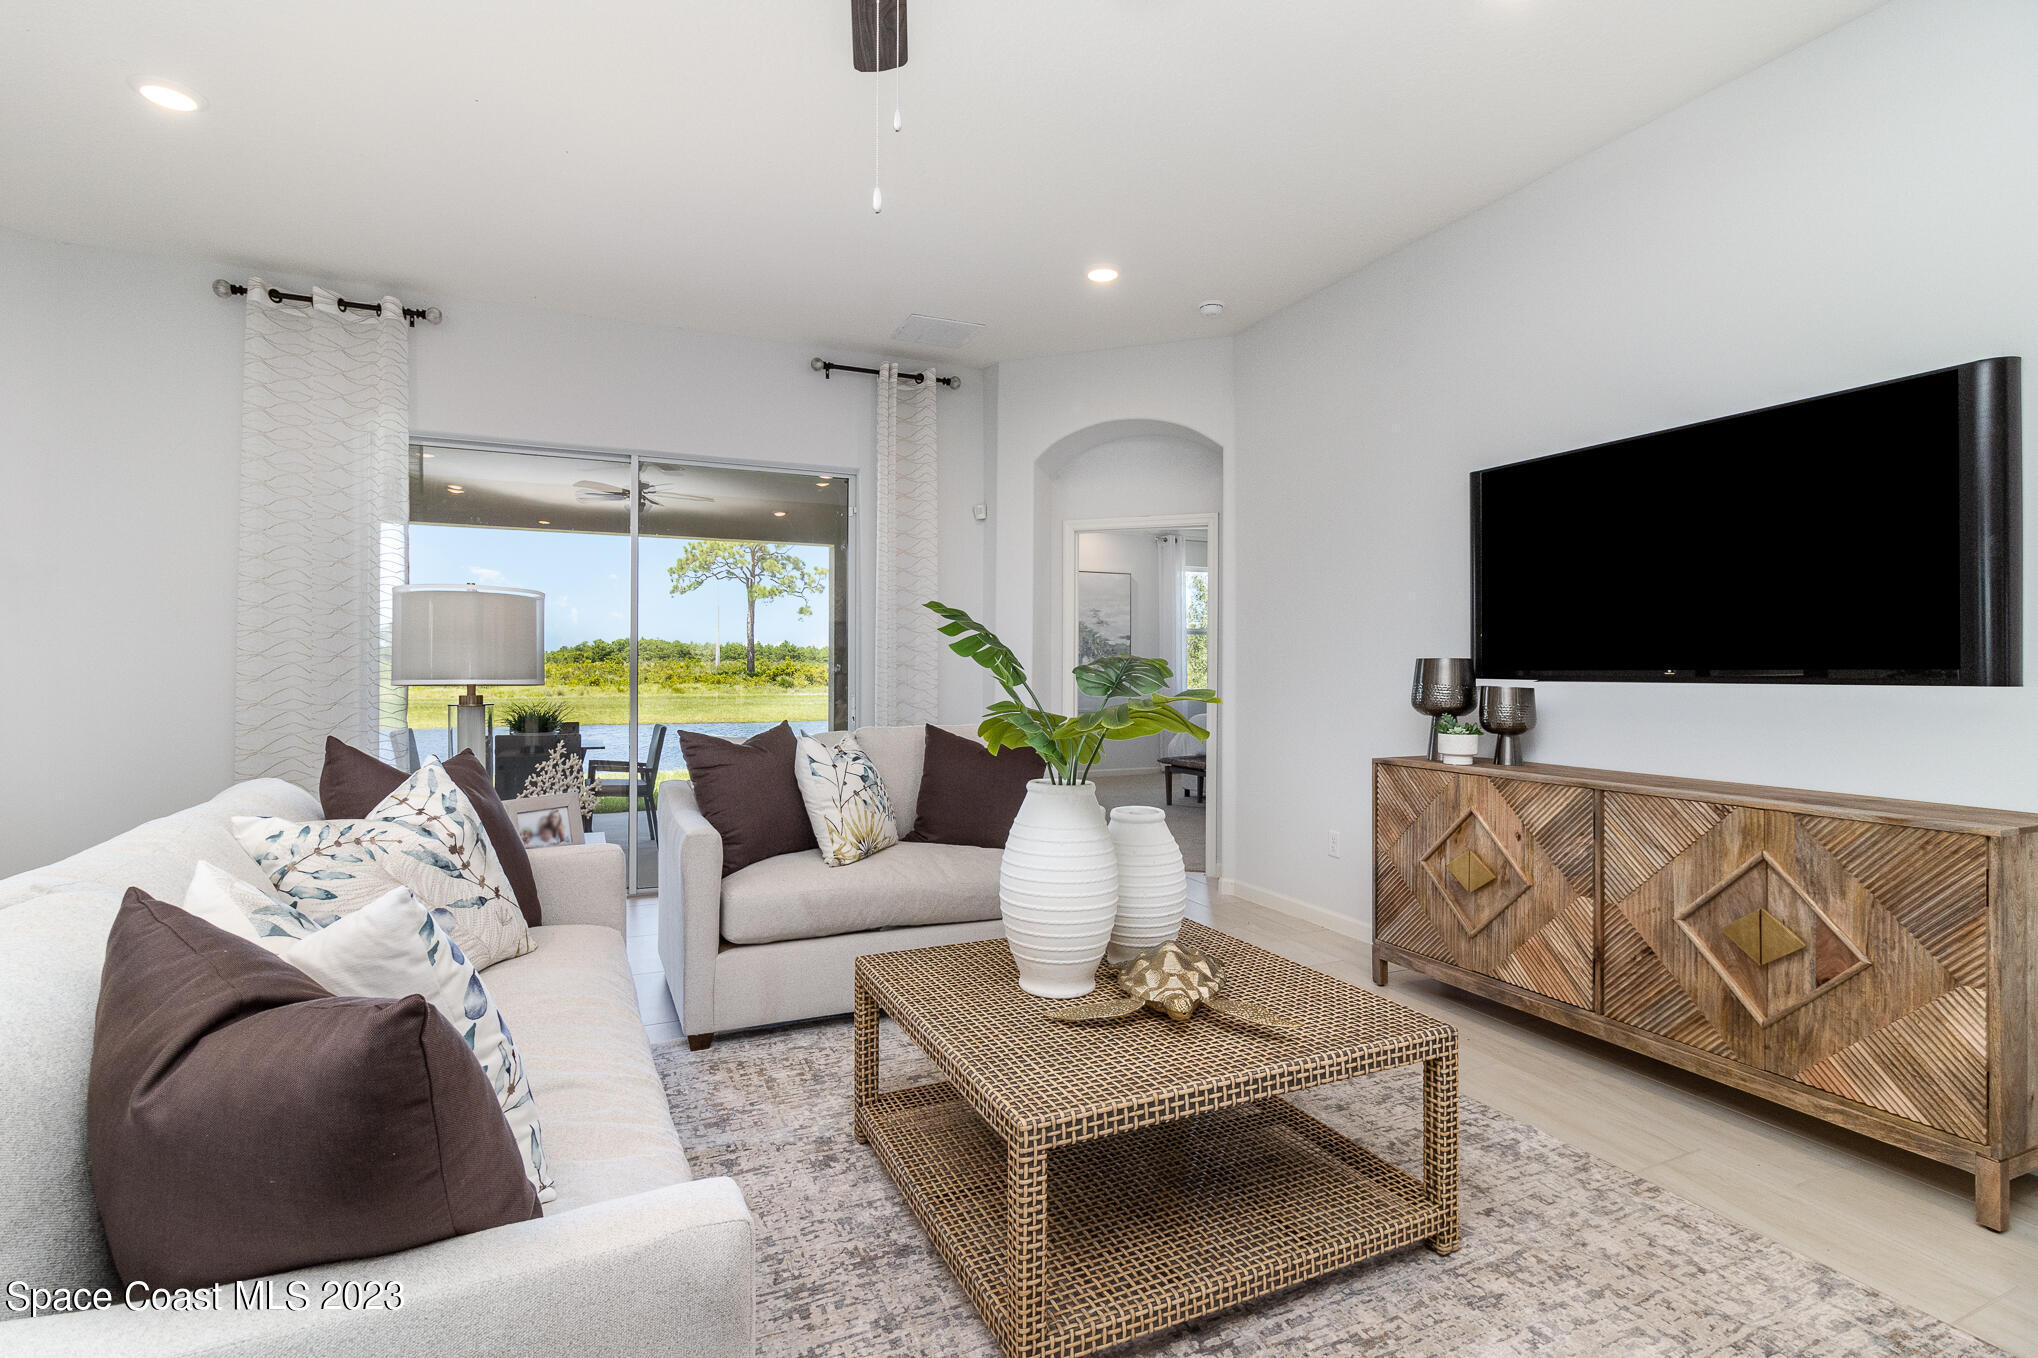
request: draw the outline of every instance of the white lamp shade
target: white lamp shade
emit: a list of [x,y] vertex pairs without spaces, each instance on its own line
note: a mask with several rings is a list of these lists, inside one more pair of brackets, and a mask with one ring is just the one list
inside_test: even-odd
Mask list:
[[407,585],[394,588],[391,682],[396,685],[449,684],[538,685],[544,683],[543,592],[471,585]]

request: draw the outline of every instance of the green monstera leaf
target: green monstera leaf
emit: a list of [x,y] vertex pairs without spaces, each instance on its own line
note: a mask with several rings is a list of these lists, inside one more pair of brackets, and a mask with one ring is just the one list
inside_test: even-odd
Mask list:
[[992,673],[1003,687],[1012,690],[1025,686],[1028,681],[1024,670],[1014,653],[991,631],[962,610],[931,601],[923,605],[947,621],[938,629],[943,635],[958,638],[950,643],[950,649],[957,654],[971,659]]
[[1029,708],[1013,699],[991,704],[977,731],[993,755],[1004,749],[1024,745],[1035,750],[1052,769],[1066,773],[1070,767],[1069,753],[1056,740],[1055,731],[1066,719],[1058,715]]
[[[1107,705],[1096,710],[1065,721],[1056,733],[1059,738],[1094,735],[1104,739],[1135,739],[1143,736],[1169,732],[1188,734],[1200,740],[1208,738],[1208,731],[1173,706],[1180,701],[1216,702],[1215,696],[1190,698],[1186,693],[1172,696],[1146,695]],[[1208,690],[1191,691],[1199,696]]]
[[1072,717],[1048,711],[1031,689],[1019,659],[992,631],[963,611],[931,600],[924,606],[944,620],[938,631],[951,638],[951,650],[975,661],[993,675],[1006,693],[1005,699],[990,705],[977,731],[992,753],[1024,745],[1041,754],[1053,782],[1068,784],[1082,781],[1101,753],[1104,741],[1173,731],[1207,739],[1208,731],[1177,709],[1174,704],[1189,702],[1215,704],[1221,701],[1213,689],[1199,688],[1168,695],[1161,692],[1173,677],[1171,665],[1159,659],[1133,656],[1110,656],[1075,668],[1072,674],[1079,692],[1105,700],[1098,710]]
[[1171,667],[1163,660],[1125,655],[1104,658],[1076,667],[1072,673],[1079,691],[1089,695],[1109,699],[1157,692],[1164,687],[1172,676]]

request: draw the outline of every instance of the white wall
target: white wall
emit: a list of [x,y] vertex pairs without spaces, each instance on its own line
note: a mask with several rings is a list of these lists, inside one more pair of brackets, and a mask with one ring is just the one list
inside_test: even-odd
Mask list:
[[8,776],[0,790],[0,875],[45,863],[138,822],[210,796],[230,780],[241,312],[210,293],[211,265],[71,247],[0,231],[0,290],[8,310],[0,341],[0,708],[8,712]]
[[[1209,439],[1229,455],[1233,440],[1232,340],[1211,339],[1009,362],[998,365],[992,426],[995,443],[997,534],[992,625],[1024,660],[1036,655],[1036,592],[1051,573],[1040,560],[1035,478],[1037,461],[1063,439],[1097,425],[1118,421],[1152,421],[1182,426]],[[1117,513],[1174,512],[1167,509],[1129,509]]]
[[[1688,105],[1283,312],[1238,338],[1237,592],[1232,637],[1249,664],[1232,668],[1227,708],[1240,782],[1260,792],[1243,811],[1226,866],[1235,885],[1362,917],[1369,909],[1369,757],[1420,751],[1424,728],[1403,697],[1416,656],[1468,654],[1467,471],[1997,354],[2038,354],[2038,4],[2022,0],[1900,0]],[[2026,809],[2038,807],[2038,691],[1982,689],[1545,684],[1530,759]],[[1608,548],[1647,551],[1646,523],[1616,527]],[[2038,611],[2038,551],[2026,550],[2027,635]],[[1724,585],[1736,579],[1730,558],[1707,565]],[[1341,860],[1325,853],[1333,830],[1347,846]]]
[[[71,247],[0,232],[0,293],[8,298],[8,324],[0,329],[0,472],[7,496],[0,542],[0,702],[17,714],[11,758],[22,774],[0,796],[9,832],[0,838],[0,875],[45,863],[141,821],[209,797],[230,781],[242,308],[209,292],[213,277],[246,275],[235,266]],[[844,374],[826,382],[809,368],[810,349],[430,296],[448,319],[413,333],[413,428],[434,433],[869,470],[875,397],[873,378]],[[943,597],[966,608],[983,606],[986,526],[968,508],[984,498],[984,374],[962,369],[963,388],[940,393]],[[943,719],[968,719],[979,710],[978,671],[957,657],[944,659]],[[872,486],[864,481],[861,523],[867,560]],[[870,356],[830,352],[838,360],[870,363]],[[312,280],[272,278],[289,289]]]
[[[1066,526],[1070,521],[1218,513],[1222,503],[1222,454],[1214,447],[1179,437],[1152,435],[1108,441],[1081,452],[1057,472],[1049,475],[1043,462],[1035,486],[1035,632],[1041,639],[1037,652],[1058,676],[1077,663],[1065,615],[1066,582],[1063,577]],[[1142,656],[1156,653],[1136,642],[1135,649]]]

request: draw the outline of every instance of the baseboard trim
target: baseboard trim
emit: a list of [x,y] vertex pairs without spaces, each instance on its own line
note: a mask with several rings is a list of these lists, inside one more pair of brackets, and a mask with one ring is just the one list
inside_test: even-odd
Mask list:
[[1223,894],[1240,898],[1343,936],[1370,943],[1371,935],[1368,921],[1338,912],[1232,877],[1223,878]]

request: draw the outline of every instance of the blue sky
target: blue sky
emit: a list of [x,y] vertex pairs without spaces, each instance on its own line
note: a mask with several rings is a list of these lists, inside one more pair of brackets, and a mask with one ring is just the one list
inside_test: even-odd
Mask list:
[[[627,537],[415,524],[410,526],[409,580],[417,584],[478,583],[537,589],[546,592],[546,649],[587,640],[625,638],[629,630],[629,546]],[[744,635],[744,599],[740,585],[714,581],[683,596],[671,596],[667,570],[681,545],[675,540],[644,539],[641,635],[672,640],[713,641],[719,603],[723,644],[741,646]],[[812,646],[827,645],[828,611],[825,598],[814,597],[812,617],[799,617],[800,602],[789,598],[759,604],[756,636],[760,643],[786,641]],[[826,569],[829,557],[827,546],[789,547],[813,566]]]

